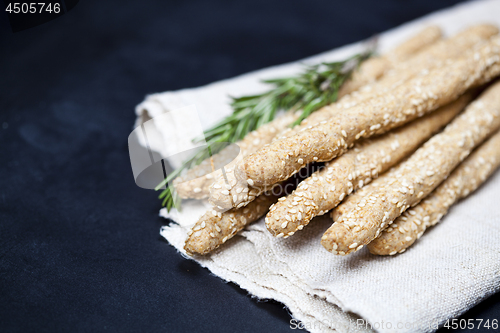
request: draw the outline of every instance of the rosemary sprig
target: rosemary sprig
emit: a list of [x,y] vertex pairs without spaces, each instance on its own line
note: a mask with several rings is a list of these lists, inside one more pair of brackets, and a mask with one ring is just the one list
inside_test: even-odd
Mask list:
[[[191,168],[213,154],[217,153],[220,149],[210,150],[213,144],[227,142],[234,143],[244,138],[246,134],[271,121],[279,110],[289,110],[296,111],[301,110],[300,116],[291,126],[297,125],[314,111],[337,100],[339,89],[350,77],[359,64],[374,54],[375,46],[374,42],[366,51],[355,55],[343,61],[323,63],[306,67],[304,71],[295,77],[281,78],[262,81],[275,87],[262,94],[235,98],[231,96],[233,113],[208,130],[204,131],[204,137],[193,140],[198,142],[204,139],[208,145],[209,149],[203,149],[182,164],[183,165],[174,171],[156,187],[156,191],[166,185],[183,171]],[[161,193],[159,198],[163,200],[162,205],[166,207],[169,212],[172,207],[180,208],[180,199],[176,194],[171,185]]]

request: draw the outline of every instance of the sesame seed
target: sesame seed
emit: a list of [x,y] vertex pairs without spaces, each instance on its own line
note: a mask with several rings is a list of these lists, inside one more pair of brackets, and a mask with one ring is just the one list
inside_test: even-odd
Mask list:
[[215,189],[219,189],[222,187],[218,184],[214,184],[213,187]]
[[300,158],[296,161],[300,164],[303,164],[303,160],[304,159]]
[[280,238],[284,236],[284,233],[281,233],[279,234],[275,237]]
[[285,219],[289,221],[291,221],[291,217],[289,215],[285,215]]
[[286,221],[282,223],[281,226],[283,229],[287,227],[288,221]]
[[354,243],[350,245],[349,248],[352,249],[357,247],[358,245],[358,243]]
[[227,195],[229,195],[229,191],[228,190],[224,190],[223,189],[222,194]]
[[254,184],[254,181],[251,179],[247,179],[247,183],[251,186],[255,185]]
[[342,193],[339,198],[340,202],[341,201],[344,199],[345,195],[345,193]]

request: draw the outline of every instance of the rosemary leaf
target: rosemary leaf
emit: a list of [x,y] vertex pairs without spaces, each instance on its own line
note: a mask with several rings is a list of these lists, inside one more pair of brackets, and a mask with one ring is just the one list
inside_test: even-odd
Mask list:
[[294,77],[270,79],[262,81],[273,86],[270,90],[262,94],[239,97],[231,97],[232,114],[223,119],[214,126],[204,132],[204,138],[195,138],[194,142],[206,141],[209,146],[210,153],[203,149],[185,162],[177,169],[167,176],[155,189],[159,190],[163,185],[168,187],[159,195],[159,199],[163,199],[162,204],[169,212],[172,207],[180,209],[180,198],[176,193],[173,187],[167,184],[183,172],[199,164],[210,155],[218,153],[217,149],[210,149],[210,144],[228,142],[234,143],[242,139],[250,132],[268,122],[272,121],[279,110],[286,110],[301,111],[299,118],[293,123],[292,127],[297,125],[314,111],[337,100],[339,89],[350,77],[359,64],[373,55],[376,45],[372,45],[364,52],[353,56],[343,61],[322,63],[306,67],[303,72]]

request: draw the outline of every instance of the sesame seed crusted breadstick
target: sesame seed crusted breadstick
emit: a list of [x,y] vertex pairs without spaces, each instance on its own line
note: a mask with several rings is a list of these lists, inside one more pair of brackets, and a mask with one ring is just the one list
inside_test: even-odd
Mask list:
[[424,48],[430,45],[439,40],[442,36],[442,30],[437,26],[428,26],[419,32],[419,33],[405,41],[387,53],[384,57],[388,58],[391,63],[396,64],[405,60],[414,55],[418,53]]
[[203,215],[189,232],[184,248],[188,254],[198,253],[199,254],[206,254],[214,250],[231,238],[239,231],[247,225],[255,221],[265,214],[273,203],[277,200],[277,196],[264,194],[260,196],[254,201],[246,207],[238,209],[233,209],[223,213],[213,210],[209,211]]
[[[380,80],[365,86],[361,89],[348,95],[344,96],[337,102],[324,107],[317,111],[301,122],[301,124],[291,129],[286,129],[275,138],[289,137],[308,127],[319,123],[326,120],[345,109],[350,108],[369,99],[386,94],[390,92],[397,87],[403,84],[423,71],[428,71],[436,67],[441,66],[446,61],[460,57],[475,45],[490,38],[498,33],[498,27],[488,24],[483,24],[470,27],[447,39],[437,41],[405,61],[393,63],[394,68],[386,73]],[[389,53],[386,57],[391,57]]]
[[414,208],[405,212],[402,216],[398,217],[391,226],[382,232],[380,236],[367,245],[372,254],[381,255],[392,255],[403,252],[422,236],[426,229],[438,223],[447,212],[449,208],[459,200],[466,197],[486,181],[500,165],[500,131],[484,143],[453,171],[449,178],[442,183],[439,187]]
[[[185,198],[203,199],[208,197],[210,185],[214,184],[214,179],[222,177],[222,173],[220,169],[215,171],[212,170],[212,164],[210,159],[206,159],[200,164],[191,169],[184,175],[176,178],[173,183],[180,197]],[[242,140],[237,143],[240,149],[240,156],[246,156],[256,151],[261,147],[271,142],[274,137],[297,119],[298,115],[290,113],[287,113],[260,127],[256,130],[251,132]],[[239,153],[235,151],[236,146],[230,145],[212,156],[215,165],[228,165],[234,158]]]
[[455,167],[469,155],[471,150],[500,128],[500,82],[497,82],[472,103],[440,133],[434,136],[405,161],[394,168],[367,186],[361,194],[356,193],[350,199],[350,210],[343,213],[340,217],[323,235],[321,243],[325,248],[333,253],[343,255],[358,250],[378,236],[389,225],[407,209],[411,206],[415,206],[444,180],[448,177]]
[[448,123],[473,99],[473,93],[467,93],[454,102],[430,114],[377,138],[364,140],[358,143],[344,155],[326,164],[325,167],[300,183],[295,191],[285,198],[280,199],[266,216],[266,225],[269,231],[275,236],[281,234],[288,235],[302,229],[310,222],[313,217],[324,214],[339,204],[348,195],[353,191],[364,186],[417,149],[421,144]]
[[421,74],[389,93],[382,96],[378,96],[335,115],[329,119],[291,137],[278,140],[248,156],[236,167],[235,174],[240,183],[248,182],[258,187],[269,185],[285,180],[309,163],[316,161],[328,161],[343,154],[359,138],[383,133],[393,128],[398,127],[441,106],[449,103],[470,88],[489,81],[500,73],[500,37],[494,37],[455,61]]
[[442,32],[440,28],[436,26],[428,26],[417,34],[380,57],[374,57],[369,59],[362,63],[358,70],[353,73],[352,78],[343,85],[339,91],[339,98],[352,92],[355,91],[369,83],[375,81],[384,75],[384,73],[393,67],[399,62],[404,61],[419,52],[424,48],[440,39],[442,35]]
[[[221,173],[220,169],[215,171],[212,168],[212,161],[208,157],[198,165],[188,170],[185,174],[174,179],[173,183],[177,192],[181,198],[185,199],[189,198],[198,199],[202,199],[207,197],[209,193],[209,187],[213,182],[215,177],[217,177]],[[212,156],[214,165],[226,165],[232,161],[234,157],[238,155],[237,146],[233,145],[229,145],[218,153]]]

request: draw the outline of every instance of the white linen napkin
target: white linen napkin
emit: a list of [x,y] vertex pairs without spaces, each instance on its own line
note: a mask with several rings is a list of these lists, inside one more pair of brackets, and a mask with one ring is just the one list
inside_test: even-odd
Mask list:
[[[365,249],[345,257],[335,256],[323,249],[319,238],[332,222],[325,216],[316,218],[302,231],[287,239],[276,239],[267,232],[263,219],[249,226],[211,255],[193,259],[224,280],[236,283],[253,295],[263,299],[274,299],[286,305],[294,318],[290,327],[303,327],[312,332],[363,332],[368,331],[391,332],[433,332],[448,319],[460,315],[488,296],[500,290],[500,211],[497,206],[500,201],[500,172],[496,172],[478,191],[452,208],[440,224],[427,231],[423,237],[404,254],[391,257],[374,257]],[[295,74],[302,67],[300,63],[314,63],[344,58],[360,50],[361,42],[294,63],[273,67],[197,88],[149,95],[136,109],[138,126],[150,119],[188,105],[195,105],[203,126],[209,126],[231,112],[227,95],[238,96],[256,93],[266,89],[259,80]],[[382,52],[414,34],[429,24],[437,24],[449,35],[477,23],[493,23],[500,26],[500,1],[489,0],[469,2],[431,14],[384,33],[380,37],[380,48]],[[162,228],[160,233],[185,256],[183,248],[188,230],[207,209],[208,203],[197,201],[184,201],[182,212],[161,210],[160,215],[176,222]],[[156,128],[157,134],[149,138],[150,147],[166,155],[164,148],[168,133],[186,130],[172,125]],[[176,167],[179,162],[168,160]]]

